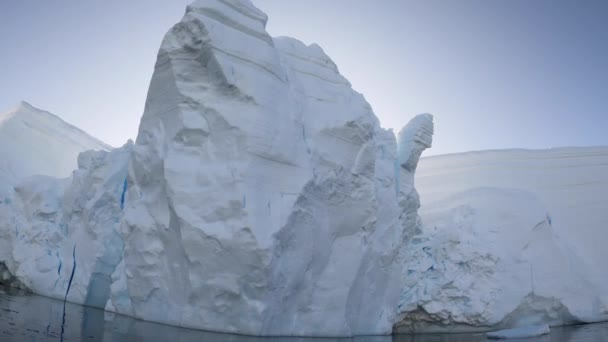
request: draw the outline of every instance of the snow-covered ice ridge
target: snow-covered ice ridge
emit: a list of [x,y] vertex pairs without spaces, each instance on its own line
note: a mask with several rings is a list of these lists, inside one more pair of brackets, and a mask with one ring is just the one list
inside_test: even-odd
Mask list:
[[419,201],[414,185],[414,171],[421,152],[431,145],[433,126],[431,115],[419,115],[396,136],[391,131],[382,129],[369,104],[356,92],[318,45],[306,45],[292,38],[271,38],[265,30],[267,16],[246,0],[204,0],[190,4],[182,20],[167,33],[160,48],[136,142],[115,150],[82,153],[78,159],[78,169],[69,180],[33,178],[21,183],[0,207],[0,261],[29,288],[41,294],[99,307],[139,318],[186,327],[258,335],[307,335],[342,336],[391,333],[398,316],[398,304],[405,279],[403,269],[409,238],[420,232]]
[[406,268],[409,275],[401,302],[402,318],[397,331],[463,331],[532,326],[545,324],[554,325],[608,320],[608,268],[604,265],[608,257],[608,195],[608,147],[586,147],[539,150],[502,150],[474,152],[422,158],[415,177],[422,203],[420,212],[424,225],[423,234],[412,239]]
[[58,117],[48,112],[36,108],[26,102],[22,102],[14,108],[4,113],[0,113],[0,195],[13,187],[15,183],[23,178],[34,175],[43,175],[55,177],[67,177],[77,167],[76,160],[79,153],[88,150],[108,150],[112,148],[79,129],[65,122]]

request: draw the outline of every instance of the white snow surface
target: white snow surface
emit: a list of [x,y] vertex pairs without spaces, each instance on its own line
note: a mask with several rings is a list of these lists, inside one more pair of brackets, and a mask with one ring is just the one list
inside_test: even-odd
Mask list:
[[403,265],[408,239],[420,232],[419,201],[414,185],[414,171],[421,151],[431,145],[432,117],[427,114],[414,118],[397,140],[392,131],[382,129],[369,104],[354,90],[319,46],[304,44],[292,38],[271,38],[265,31],[267,17],[247,0],[200,0],[189,6],[183,19],[166,34],[159,51],[137,140],[111,152],[84,152],[78,159],[79,167],[71,179],[57,180],[39,177],[22,182],[0,207],[0,261],[33,292],[107,309],[146,320],[187,327],[255,335],[345,336],[390,333],[398,316],[397,306],[404,283]]
[[548,324],[552,326],[571,323],[600,321],[608,319],[608,270],[603,263],[608,257],[607,202],[608,182],[608,147],[588,147],[584,148],[560,148],[544,150],[505,150],[474,152],[423,158],[418,166],[416,182],[422,201],[420,212],[423,223],[423,233],[413,239],[410,247],[407,267],[409,275],[401,300],[402,316],[398,331],[466,331],[496,329]]
[[55,177],[68,177],[77,166],[76,160],[79,153],[88,150],[108,150],[112,148],[79,129],[65,122],[58,117],[48,112],[36,108],[26,102],[21,102],[17,107],[4,113],[0,113],[0,193],[5,193],[17,182],[24,178],[35,175],[43,175]]

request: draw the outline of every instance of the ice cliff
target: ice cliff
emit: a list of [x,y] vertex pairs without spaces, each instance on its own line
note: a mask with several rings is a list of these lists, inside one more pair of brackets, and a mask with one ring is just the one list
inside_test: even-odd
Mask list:
[[512,150],[475,152],[422,158],[415,178],[422,200],[420,214],[424,223],[423,233],[413,238],[407,253],[406,271],[409,275],[400,304],[401,318],[396,331],[466,331],[544,325],[557,325],[608,320],[608,269],[602,264],[608,257],[605,246],[608,241],[606,203],[608,186],[608,147],[589,147],[540,150]]
[[99,307],[138,318],[187,327],[257,335],[309,335],[342,336],[390,333],[398,317],[398,304],[406,277],[403,271],[409,238],[420,232],[419,201],[414,185],[414,173],[420,153],[431,144],[433,125],[430,114],[418,115],[398,135],[381,128],[369,104],[356,92],[318,45],[305,45],[292,38],[271,38],[265,30],[267,16],[246,0],[200,0],[189,6],[182,20],[167,33],[160,48],[136,142],[110,152],[85,152],[78,157],[78,170],[68,179],[32,178],[17,186],[9,202],[0,203],[0,259],[14,276],[37,293]]
[[[88,151],[78,155],[78,169],[66,180],[36,175],[12,186],[0,198],[0,268],[3,280],[48,296],[102,308],[142,319],[193,328],[257,335],[343,336],[410,332],[492,330],[516,327],[519,333],[539,327],[608,319],[607,268],[601,263],[607,259],[606,207],[608,148],[491,151],[443,156],[418,160],[433,139],[432,115],[419,114],[396,134],[381,128],[367,101],[353,89],[319,45],[306,45],[292,38],[271,38],[265,30],[266,16],[246,0],[200,0],[189,6],[182,20],[167,33],[160,48],[136,142],[111,151]],[[13,129],[0,132],[0,153],[22,153],[26,164],[39,155],[24,149]],[[30,121],[21,118],[17,127],[43,126],[54,119],[33,117]],[[51,139],[59,139],[65,130],[43,129]],[[414,172],[422,195],[421,222],[418,212],[420,201],[414,185]],[[0,116],[4,127],[17,115]]]

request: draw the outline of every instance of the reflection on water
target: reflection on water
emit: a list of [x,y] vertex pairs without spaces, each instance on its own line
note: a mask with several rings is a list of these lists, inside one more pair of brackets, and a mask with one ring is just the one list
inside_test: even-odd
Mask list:
[[[347,339],[325,338],[321,339],[303,338],[287,338],[281,337],[273,338],[251,337],[206,332],[174,327],[141,321],[95,309],[69,303],[65,304],[65,324],[62,325],[64,312],[64,302],[34,295],[11,295],[0,292],[0,341],[159,341],[182,342],[198,341],[213,342],[225,341],[230,342],[259,342],[263,341],[282,342],[343,342],[347,341],[360,342],[467,342],[486,341],[484,334],[420,335],[410,335],[359,337]],[[608,341],[608,323],[558,328],[553,328],[550,335],[527,339],[518,339],[517,342],[585,342]]]

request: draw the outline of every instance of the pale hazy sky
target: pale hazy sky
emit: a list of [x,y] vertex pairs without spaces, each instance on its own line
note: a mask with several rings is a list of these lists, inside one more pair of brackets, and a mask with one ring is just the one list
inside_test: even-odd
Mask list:
[[[254,0],[255,4],[269,15],[268,31],[272,36],[289,35],[308,43],[315,42],[322,46],[357,90],[365,95],[384,127],[398,129],[417,113],[428,112],[435,114],[436,133],[433,154],[494,148],[539,148],[576,145],[608,145],[608,0],[464,0],[460,1],[418,0]],[[165,32],[180,19],[189,0],[5,0],[0,2],[0,113],[23,99],[38,107],[52,112],[115,147],[135,138],[158,48]]]

